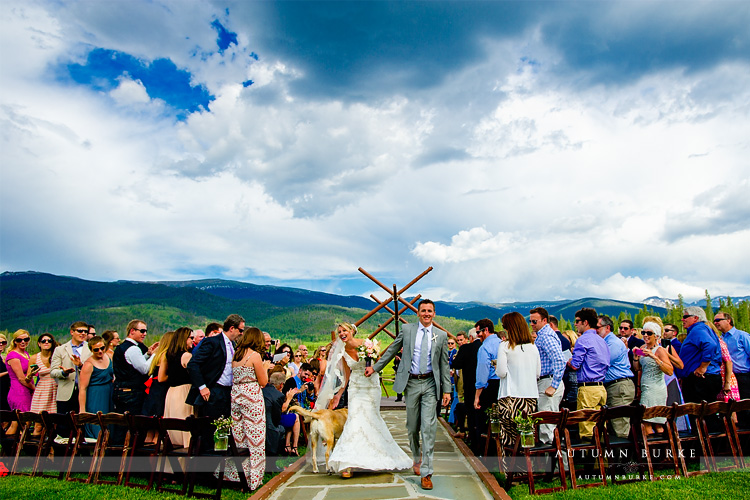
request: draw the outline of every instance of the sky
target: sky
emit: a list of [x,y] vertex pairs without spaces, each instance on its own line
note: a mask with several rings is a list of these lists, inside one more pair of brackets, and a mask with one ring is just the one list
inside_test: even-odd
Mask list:
[[357,270],[361,266],[388,287],[401,287],[428,268],[434,269],[410,290],[432,299],[496,303],[593,297],[639,301],[651,296],[697,299],[705,295],[750,296],[750,3],[743,1],[314,2],[150,0],[3,0],[0,11],[0,271],[38,271],[99,281],[225,279],[366,296],[380,289]]

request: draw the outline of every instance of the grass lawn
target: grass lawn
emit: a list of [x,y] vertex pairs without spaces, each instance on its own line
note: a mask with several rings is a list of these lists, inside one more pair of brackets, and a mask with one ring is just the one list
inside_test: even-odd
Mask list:
[[[714,500],[725,499],[738,500],[750,491],[750,470],[707,474],[702,476],[676,480],[649,481],[621,485],[573,490],[538,496],[529,495],[526,485],[514,486],[509,493],[514,500],[529,500],[533,499],[552,500],[630,500]],[[176,500],[184,497],[174,494],[149,492],[120,486],[90,485],[60,481],[54,479],[7,476],[0,478],[0,499],[48,500],[52,499],[79,500],[101,499],[106,500]],[[238,490],[224,489],[222,493],[222,500],[246,500],[249,495]]]
[[[97,485],[60,481],[55,478],[47,477],[6,476],[0,478],[0,500],[10,499],[17,500],[93,500],[168,500],[185,499],[182,495],[165,492],[146,491],[131,487],[108,485]],[[222,500],[246,500],[251,494],[240,490],[225,482],[222,491]],[[278,467],[285,467],[296,461],[299,457],[280,457],[276,462]],[[213,483],[210,488],[196,485],[196,492],[211,493],[215,491]],[[265,473],[263,480],[263,485],[278,474]],[[307,451],[303,446],[299,450],[301,457]],[[131,478],[135,482],[146,484],[146,480],[141,481]],[[84,474],[76,474],[73,476],[84,478]],[[104,479],[113,480],[114,477],[103,476]],[[180,488],[174,484],[173,488]]]
[[530,495],[526,484],[514,486],[508,493],[515,500],[543,499],[548,500],[600,500],[604,498],[608,500],[624,500],[628,499],[641,500],[711,500],[726,499],[737,500],[744,497],[750,489],[750,470],[746,469],[739,471],[712,473],[694,477],[670,480],[646,481],[621,485],[609,485],[605,487],[597,487],[559,492],[543,495]]

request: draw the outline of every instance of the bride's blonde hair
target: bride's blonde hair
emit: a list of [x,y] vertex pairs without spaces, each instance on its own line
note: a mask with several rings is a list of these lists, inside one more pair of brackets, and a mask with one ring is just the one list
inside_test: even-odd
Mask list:
[[347,322],[343,322],[339,324],[338,323],[337,328],[342,327],[349,331],[353,332],[354,337],[358,332],[356,325]]

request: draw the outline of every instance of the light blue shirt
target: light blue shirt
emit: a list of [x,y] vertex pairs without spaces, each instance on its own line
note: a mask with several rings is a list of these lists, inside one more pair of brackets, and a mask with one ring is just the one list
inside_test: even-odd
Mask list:
[[411,373],[416,375],[421,374],[420,368],[421,356],[422,355],[421,350],[422,342],[424,334],[428,334],[428,339],[427,344],[428,348],[426,353],[427,359],[427,371],[424,373],[428,373],[432,371],[431,360],[432,325],[425,327],[420,322],[415,339],[415,348],[412,357],[411,368]]
[[750,372],[750,334],[744,331],[733,328],[721,336],[728,348],[733,364],[733,372],[737,374]]
[[488,384],[488,380],[499,380],[493,360],[496,363],[499,348],[502,340],[495,334],[491,334],[483,342],[477,354],[477,364],[475,389],[484,389]]
[[631,368],[628,354],[628,350],[623,341],[616,337],[612,331],[603,338],[609,350],[610,358],[610,365],[605,376],[604,383],[623,378],[630,378],[634,376]]

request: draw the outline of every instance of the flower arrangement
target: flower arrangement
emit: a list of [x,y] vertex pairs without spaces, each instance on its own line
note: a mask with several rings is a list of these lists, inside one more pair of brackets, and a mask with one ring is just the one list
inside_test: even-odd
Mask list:
[[211,424],[216,427],[216,434],[228,434],[233,422],[231,418],[222,416],[214,420]]
[[521,411],[518,411],[517,415],[513,418],[519,431],[529,432],[533,432],[536,424],[542,420],[541,418],[533,418],[530,413],[527,417],[522,415]]
[[380,349],[379,342],[375,339],[365,339],[363,343],[358,347],[358,358],[366,360],[366,365],[370,366],[373,360],[376,360],[379,356]]

